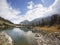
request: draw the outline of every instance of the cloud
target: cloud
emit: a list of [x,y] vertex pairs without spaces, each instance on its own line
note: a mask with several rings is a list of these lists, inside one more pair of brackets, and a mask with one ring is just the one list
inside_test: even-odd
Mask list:
[[55,3],[53,5],[52,4],[50,8],[54,9],[52,10],[53,12],[51,13],[55,13],[60,14],[60,0],[55,0]]
[[28,4],[27,8],[29,9],[33,9],[34,4],[33,1],[29,1],[31,2],[28,2]]
[[[36,18],[40,18],[39,17],[41,18],[49,15],[45,15],[48,13],[52,10],[51,8],[47,8],[42,5],[43,4],[39,4],[33,5],[35,3],[31,2],[33,3],[30,4],[34,6],[32,6],[33,9],[28,10],[26,13],[24,17],[26,17],[26,19],[30,21]],[[27,7],[28,9],[28,6]]]
[[[48,7],[44,7],[43,4],[39,4],[32,6],[33,9],[27,11],[24,17],[28,17],[26,19],[30,21],[36,18],[40,18],[48,16],[55,14],[60,14],[60,0],[55,0],[55,2],[51,5]],[[33,2],[30,4],[35,4]]]
[[[14,20],[20,17],[17,16],[21,13],[19,10],[17,10],[12,8],[11,5],[8,4],[7,0],[0,0],[0,16],[13,22],[12,20]],[[15,23],[15,22],[14,21],[14,23]]]
[[7,4],[7,0],[0,0],[0,16],[5,18],[6,19],[7,19],[13,22],[14,23],[19,23],[24,20],[29,20],[30,21],[36,18],[40,18],[44,17],[49,16],[56,13],[60,14],[60,0],[55,0],[55,2],[51,5],[48,7],[44,7],[43,4],[35,4],[33,3],[35,2],[31,1],[26,4],[28,4],[27,9],[28,9],[26,13],[24,15],[20,15],[21,11],[18,10],[11,7],[11,6],[8,2]]

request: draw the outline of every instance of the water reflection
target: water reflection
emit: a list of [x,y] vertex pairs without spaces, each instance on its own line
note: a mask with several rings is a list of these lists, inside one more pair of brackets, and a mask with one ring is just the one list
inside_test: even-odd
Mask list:
[[31,45],[35,42],[32,43],[33,40],[34,42],[34,33],[31,32],[33,31],[25,31],[18,28],[14,28],[14,29],[7,30],[3,30],[10,36],[11,36],[12,40],[13,38],[14,44],[15,45]]
[[30,30],[26,29],[22,28],[24,29],[15,28],[13,29],[2,30],[5,32],[10,36],[11,36],[12,40],[13,38],[14,44],[15,45],[60,45],[60,39],[59,41],[60,38],[57,38],[57,36],[60,36],[60,33],[56,32],[58,33],[52,33],[45,31],[41,30],[37,31],[33,31],[33,32]]

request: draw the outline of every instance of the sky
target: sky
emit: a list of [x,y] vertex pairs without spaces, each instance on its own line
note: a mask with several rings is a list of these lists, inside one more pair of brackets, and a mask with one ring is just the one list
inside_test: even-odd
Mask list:
[[60,14],[59,12],[60,10],[60,0],[0,0],[0,17],[2,17],[9,20],[14,23],[17,24],[18,24],[22,21],[27,20],[31,21],[37,18],[41,18],[55,14]]

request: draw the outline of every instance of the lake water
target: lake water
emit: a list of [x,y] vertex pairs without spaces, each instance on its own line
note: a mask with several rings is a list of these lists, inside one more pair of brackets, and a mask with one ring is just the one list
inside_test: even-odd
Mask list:
[[13,40],[14,41],[14,45],[35,45],[34,40],[34,33],[31,31],[27,29],[23,30],[25,29],[16,28],[11,29],[3,30],[4,31],[10,36],[11,36],[11,37]]
[[[42,30],[36,31],[37,30],[33,31],[25,28],[12,28],[14,29],[9,28],[11,29],[2,30],[2,33],[4,31],[5,32],[12,38],[14,45],[60,45],[60,38],[55,37],[55,33],[57,35],[59,33],[57,32],[53,33],[53,34]],[[59,35],[58,36],[60,36],[60,32]],[[36,34],[37,34],[37,35],[36,36]]]

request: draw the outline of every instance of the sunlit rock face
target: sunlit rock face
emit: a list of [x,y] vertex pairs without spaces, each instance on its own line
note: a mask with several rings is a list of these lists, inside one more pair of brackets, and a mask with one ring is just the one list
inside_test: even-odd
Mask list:
[[57,38],[56,38],[54,34],[48,33],[50,34],[46,34],[43,36],[42,34],[38,33],[37,32],[35,38],[37,43],[39,43],[36,45],[60,45],[60,40]]
[[0,45],[13,45],[13,43],[11,37],[8,35],[6,35],[8,34],[4,32],[0,32]]

